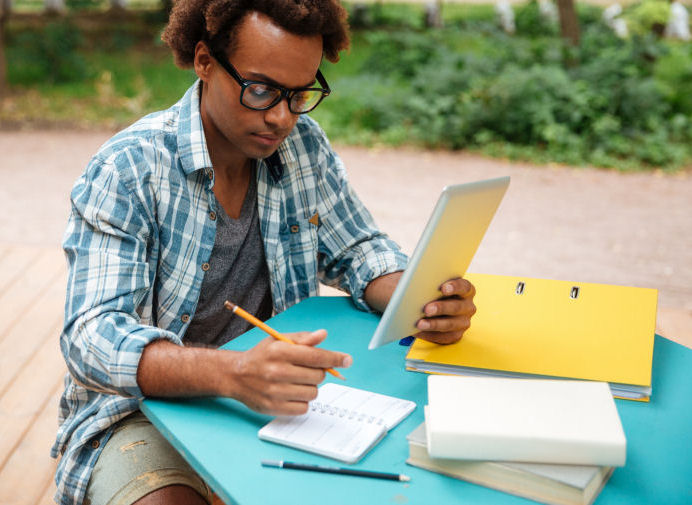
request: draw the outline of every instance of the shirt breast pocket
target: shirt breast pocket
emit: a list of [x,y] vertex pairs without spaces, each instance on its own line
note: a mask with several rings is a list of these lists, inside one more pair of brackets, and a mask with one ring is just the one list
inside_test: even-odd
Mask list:
[[313,256],[316,258],[318,246],[317,227],[309,222],[306,218],[298,220],[292,220],[283,225],[280,232],[283,244],[290,252],[291,256],[299,255],[303,255],[307,258]]
[[317,228],[306,219],[289,221],[281,227],[280,234],[286,261],[282,262],[283,268],[279,273],[285,287],[284,297],[289,306],[302,299],[318,294],[318,239]]

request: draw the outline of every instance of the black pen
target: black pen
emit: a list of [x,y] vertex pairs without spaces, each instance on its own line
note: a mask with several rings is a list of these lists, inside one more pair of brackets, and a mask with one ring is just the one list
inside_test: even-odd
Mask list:
[[261,465],[267,467],[272,467],[299,470],[327,473],[382,479],[407,482],[411,480],[409,476],[401,474],[397,474],[381,472],[362,470],[351,469],[342,467],[330,467],[318,465],[306,464],[283,461],[272,461],[262,460]]

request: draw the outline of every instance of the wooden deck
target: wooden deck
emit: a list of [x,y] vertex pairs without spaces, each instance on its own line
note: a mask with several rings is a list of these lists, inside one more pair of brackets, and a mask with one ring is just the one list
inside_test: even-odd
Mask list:
[[[0,244],[0,505],[50,505],[55,489],[53,478],[56,462],[48,456],[56,433],[58,399],[62,389],[62,378],[66,369],[59,348],[59,336],[62,324],[66,274],[65,260],[61,249]],[[692,341],[675,338],[679,343],[692,347]],[[658,332],[669,337],[674,336],[658,327]]]
[[0,505],[46,505],[53,504],[55,460],[50,458],[49,452],[56,433],[58,400],[66,367],[59,351],[59,335],[62,324],[66,273],[64,256],[59,248],[41,248],[0,244]]

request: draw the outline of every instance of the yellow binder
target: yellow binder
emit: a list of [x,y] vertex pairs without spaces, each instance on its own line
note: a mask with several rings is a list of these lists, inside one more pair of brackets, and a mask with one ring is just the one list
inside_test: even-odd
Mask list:
[[470,328],[459,343],[443,346],[416,339],[408,353],[406,363],[408,369],[422,372],[480,375],[559,377],[609,382],[614,396],[647,401],[651,393],[651,373],[657,304],[657,289],[480,274],[467,274],[466,278],[475,285],[477,292],[474,299],[477,309]]

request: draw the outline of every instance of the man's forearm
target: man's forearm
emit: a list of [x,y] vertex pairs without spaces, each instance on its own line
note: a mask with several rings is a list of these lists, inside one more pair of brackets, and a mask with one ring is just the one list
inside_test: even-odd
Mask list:
[[157,340],[146,346],[143,353],[138,367],[137,378],[138,385],[145,396],[197,396],[218,395],[229,396],[228,376],[218,373],[219,368],[232,366],[233,359],[237,353],[212,349],[188,347],[180,346],[166,340]]
[[366,288],[364,294],[365,301],[372,309],[380,312],[384,311],[400,279],[403,272],[399,271],[381,276],[371,281]]
[[221,350],[182,347],[165,340],[155,341],[146,346],[140,360],[137,377],[139,387],[145,396],[221,396],[237,399],[255,411],[275,415],[298,415],[307,412],[308,403],[317,396],[317,385],[325,379],[325,369],[350,366],[352,358],[347,354],[316,347],[328,336],[325,330],[286,334],[298,345],[293,345],[268,337],[262,340],[249,350],[241,352]]

